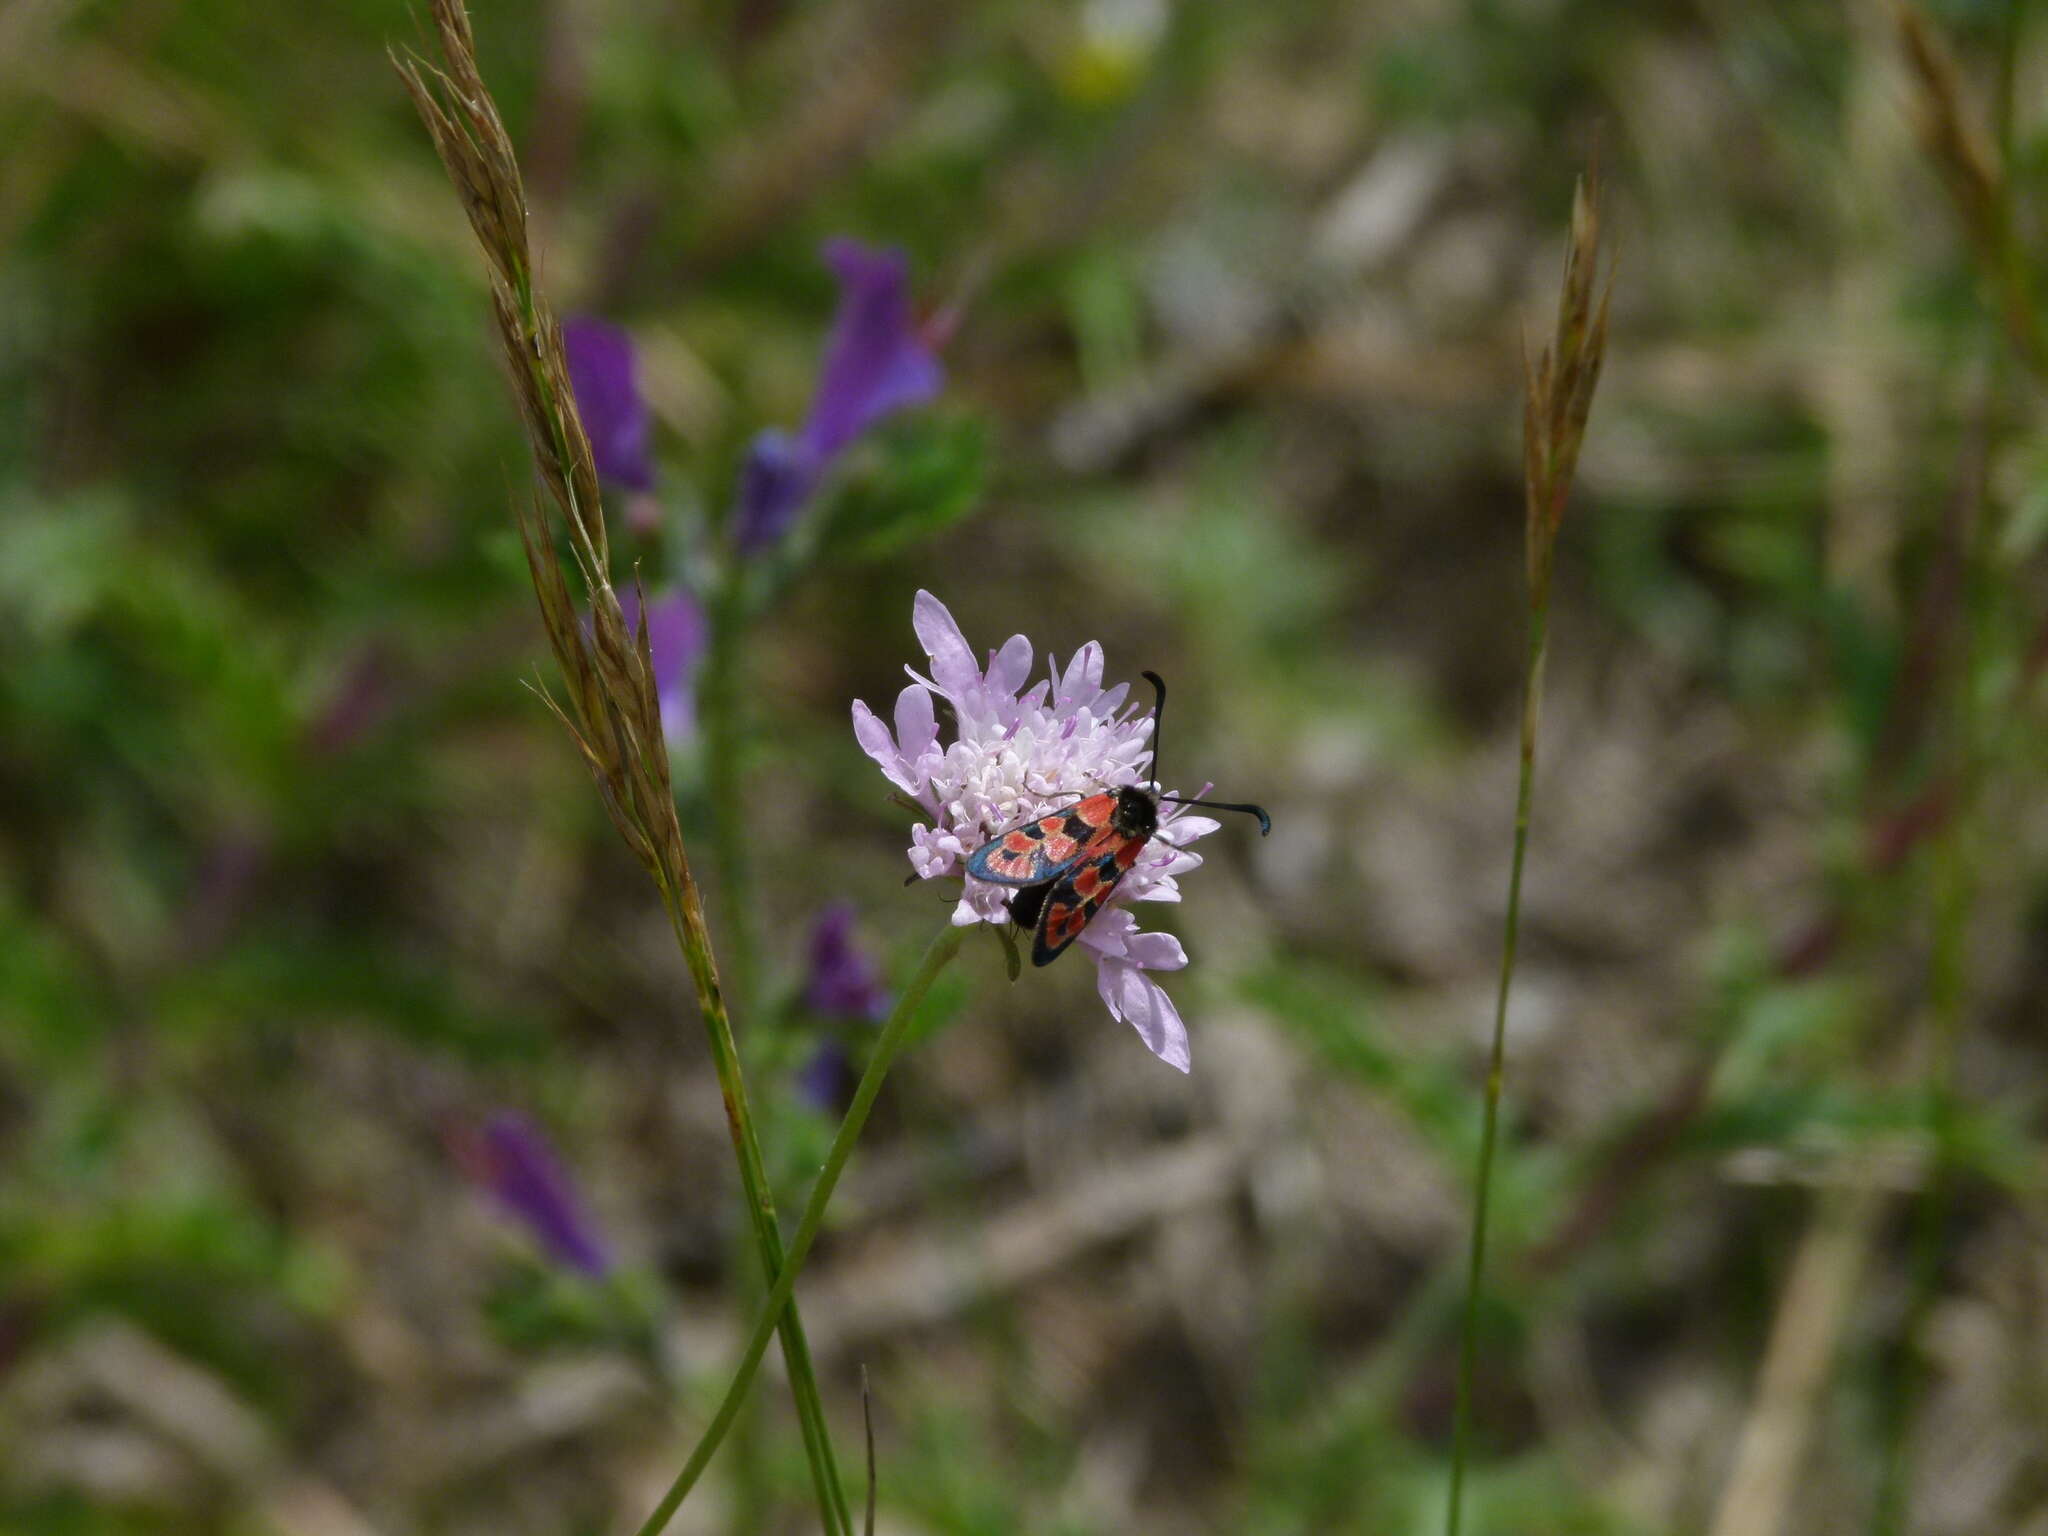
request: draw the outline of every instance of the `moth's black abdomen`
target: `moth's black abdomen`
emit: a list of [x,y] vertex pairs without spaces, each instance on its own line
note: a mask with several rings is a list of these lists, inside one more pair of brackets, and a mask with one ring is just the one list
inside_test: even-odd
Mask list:
[[1046,898],[1054,882],[1048,882],[1020,889],[1008,905],[1011,919],[1017,926],[1028,929],[1036,926]]

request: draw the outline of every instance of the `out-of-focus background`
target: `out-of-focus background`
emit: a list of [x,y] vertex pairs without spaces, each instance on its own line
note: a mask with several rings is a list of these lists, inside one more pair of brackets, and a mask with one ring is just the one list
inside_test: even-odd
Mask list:
[[[549,292],[630,337],[654,423],[653,489],[612,501],[619,569],[692,582],[753,434],[803,419],[835,305],[826,238],[902,246],[948,381],[849,452],[826,492],[896,518],[889,537],[783,571],[739,658],[745,915],[714,862],[701,742],[679,732],[676,780],[721,939],[749,926],[759,954],[739,1029],[785,1208],[796,1206],[833,1124],[820,1047],[861,1054],[872,1028],[805,1005],[820,913],[850,903],[852,944],[899,988],[947,898],[903,883],[909,821],[849,731],[850,701],[894,698],[919,587],[945,598],[977,647],[1106,645],[1112,678],[1156,667],[1176,684],[1169,778],[1270,806],[1272,838],[1229,824],[1164,920],[1193,957],[1169,982],[1194,1041],[1186,1078],[1105,1015],[1080,960],[1006,982],[998,947],[977,933],[881,1103],[801,1290],[845,1466],[857,1468],[867,1367],[888,1532],[1417,1532],[1441,1518],[1470,1184],[1511,829],[1521,617],[1521,362],[1550,326],[1574,177],[1598,149],[1619,260],[1611,349],[1562,546],[1478,1398],[1472,1529],[1503,1533],[2048,1533],[2048,1213],[2043,1204],[2048,935],[2039,689],[2048,477],[2039,395],[1973,247],[1890,10],[1863,3],[1358,3],[521,0],[478,7],[482,58],[523,154]],[[527,681],[552,675],[510,517],[531,476],[467,229],[383,50],[419,37],[405,6],[10,0],[0,20],[0,1523],[15,1533],[601,1533],[637,1522],[703,1422],[758,1290],[707,1050],[662,910]],[[1956,105],[2003,161],[2023,234],[2042,190],[2048,18],[1984,0],[1946,0]],[[777,1365],[680,1531],[803,1531],[808,1482]],[[584,1226],[552,1231],[511,1186],[550,1156]]]

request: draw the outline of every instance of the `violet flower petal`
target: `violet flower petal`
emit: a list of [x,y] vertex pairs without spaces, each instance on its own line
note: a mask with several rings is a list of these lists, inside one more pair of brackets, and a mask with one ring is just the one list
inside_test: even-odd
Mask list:
[[820,478],[824,461],[783,430],[771,428],[759,432],[751,442],[740,472],[733,522],[735,544],[744,553],[754,553],[779,541],[794,523]]
[[1103,651],[1096,642],[1090,641],[1074,654],[1064,672],[1058,676],[1053,694],[1056,703],[1063,707],[1092,707],[1101,692],[1100,686],[1104,665]]
[[1029,677],[1033,652],[1029,640],[1021,634],[1012,636],[991,659],[986,676],[988,688],[1013,696]]
[[588,1276],[603,1277],[611,1267],[610,1257],[573,1184],[541,1130],[523,1115],[507,1111],[492,1116],[483,1129],[481,1140],[482,1161],[489,1188],[505,1208],[528,1227],[553,1259]]
[[940,732],[930,691],[920,684],[909,684],[899,694],[895,711],[896,737],[905,759],[914,763],[933,747]]
[[1192,1069],[1186,1029],[1170,997],[1136,964],[1124,959],[1097,957],[1098,993],[1113,1016],[1132,1024],[1147,1047],[1163,1061],[1185,1073]]
[[923,786],[913,768],[898,749],[896,738],[892,737],[887,727],[863,701],[856,700],[852,706],[853,725],[858,745],[876,762],[890,782],[911,795],[917,795]]
[[645,492],[653,489],[649,414],[639,389],[636,350],[626,331],[591,317],[579,316],[565,320],[562,330],[572,390],[600,477],[628,489]]
[[799,1097],[818,1111],[835,1116],[843,1113],[851,1101],[857,1085],[857,1078],[850,1055],[843,1043],[834,1038],[820,1042],[796,1073],[795,1086]]
[[972,650],[946,605],[928,591],[920,590],[913,600],[913,628],[931,663],[933,680],[941,690],[956,702],[971,695],[981,684],[982,676]]
[[1189,850],[1175,848],[1156,839],[1154,843],[1172,850],[1155,858],[1148,848],[1146,859],[1142,861],[1151,882],[1145,892],[1135,899],[1164,900],[1180,900],[1175,878],[1202,866],[1205,861],[1204,856]]
[[943,384],[943,370],[914,325],[909,298],[907,257],[900,251],[871,249],[851,240],[836,239],[826,244],[822,257],[840,281],[840,301],[802,443],[815,463],[826,463],[889,412],[933,398]]
[[1187,967],[1188,957],[1178,938],[1170,933],[1160,931],[1132,932],[1126,939],[1125,956],[1134,964],[1146,970],[1176,970]]
[[811,934],[809,976],[804,1001],[813,1012],[829,1017],[875,1021],[885,1016],[891,1001],[882,981],[879,966],[857,946],[853,931],[856,914],[851,906],[843,902],[830,904],[819,913]]

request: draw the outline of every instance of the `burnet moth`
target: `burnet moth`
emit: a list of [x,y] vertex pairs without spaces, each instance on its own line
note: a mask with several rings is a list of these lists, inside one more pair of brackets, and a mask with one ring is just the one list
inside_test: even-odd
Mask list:
[[1271,819],[1260,806],[1167,795],[1158,789],[1159,734],[1167,688],[1158,673],[1144,671],[1157,696],[1153,717],[1153,784],[1126,786],[1093,794],[1072,805],[1006,831],[977,849],[967,860],[967,872],[978,880],[1019,889],[1008,906],[1014,923],[1034,930],[1033,965],[1045,966],[1062,954],[1087,927],[1158,830],[1161,801],[1241,812],[1258,818],[1262,836],[1270,833]]

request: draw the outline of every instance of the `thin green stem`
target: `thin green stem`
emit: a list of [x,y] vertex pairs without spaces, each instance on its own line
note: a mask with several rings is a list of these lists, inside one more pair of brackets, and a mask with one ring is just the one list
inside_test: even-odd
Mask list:
[[1993,282],[2003,296],[2003,305],[2020,354],[2039,376],[2048,375],[2048,338],[2044,338],[2034,297],[2035,264],[2016,216],[2014,204],[2014,98],[2020,43],[2025,24],[2026,0],[2009,0],[2002,37],[1994,107],[1993,132],[1999,167],[1995,221],[1997,245]]
[[[1977,697],[1977,677],[1987,638],[1994,585],[1991,565],[1997,541],[1996,522],[1987,500],[1964,533],[1964,579],[1960,641],[1952,672],[1953,709],[1945,735],[1951,751],[1952,802],[1934,849],[1931,894],[1933,939],[1928,968],[1929,1026],[1921,1091],[1927,1162],[1912,1226],[1909,1299],[1898,1333],[1896,1362],[1882,1419],[1882,1468],[1872,1527],[1877,1536],[1895,1536],[1905,1529],[1912,1473],[1908,1439],[1923,1387],[1922,1340],[1937,1296],[1953,1192],[1956,1151],[1955,1065],[1968,998],[1968,921],[1976,883],[1975,852],[1976,804],[1988,754]],[[1994,351],[1985,402],[1986,438],[1979,451],[1988,457],[2002,371]]]
[[[723,956],[728,984],[747,1018],[767,1018],[758,985],[754,892],[745,829],[739,820],[747,802],[743,796],[745,727],[743,716],[745,620],[742,592],[743,570],[734,562],[713,593],[709,607],[710,641],[700,686],[701,728],[712,863],[725,917]],[[733,1432],[738,1490],[732,1518],[735,1532],[760,1531],[765,1523],[764,1464],[760,1415],[749,1407]],[[844,1501],[828,1441],[819,1436],[807,1416],[799,1416],[808,1456],[832,1469],[833,1508],[823,1512],[827,1536],[851,1532],[851,1511]],[[747,1282],[741,1293],[755,1299],[764,1294],[773,1275],[743,1261],[735,1269]],[[772,1128],[766,1125],[773,1102],[765,1102],[756,1113],[756,1139],[773,1145]]]
[[[1952,1197],[1956,1156],[1955,1063],[1967,1000],[1968,918],[1975,884],[1974,845],[1976,802],[1987,755],[1976,698],[1978,669],[1987,637],[1994,586],[1992,566],[1997,546],[1995,503],[1987,496],[1965,533],[1961,639],[1952,674],[1954,712],[1951,725],[1953,802],[1933,856],[1933,949],[1929,961],[1930,1024],[1923,1092],[1927,1154],[1926,1181],[1913,1216],[1909,1299],[1898,1335],[1896,1364],[1882,1418],[1882,1464],[1872,1526],[1875,1536],[1896,1536],[1905,1529],[1912,1479],[1909,1437],[1923,1387],[1920,1347],[1937,1294]],[[2023,356],[2039,368],[2042,354],[2031,306],[2031,269],[2017,238],[2013,204],[2014,91],[2026,0],[2013,0],[2006,13],[1993,113],[1993,130],[2001,168],[1996,214],[2009,316],[2019,310]],[[2004,377],[1998,354],[1992,350],[1984,404],[1982,457],[1990,459]]]
[[733,990],[747,1007],[759,1012],[752,872],[743,814],[749,803],[744,780],[745,614],[742,572],[736,567],[720,582],[711,602],[709,643],[701,688],[706,796],[714,859],[726,913],[725,937],[722,946]]
[[[765,1272],[772,1277],[782,1264],[781,1234],[727,1009],[708,951],[700,956],[685,912],[682,894],[665,878],[659,882],[677,940],[696,982],[755,1238]],[[827,1536],[848,1536],[851,1518],[830,1442],[828,1424],[798,1310],[792,1305],[781,1323],[782,1344],[793,1398]],[[537,387],[550,402],[549,423],[561,462],[570,462],[564,406],[547,386],[545,370],[536,369]],[[740,940],[736,981],[743,1002],[751,969],[744,901],[733,901],[731,932]],[[529,332],[537,335],[542,326],[530,288],[522,291],[520,300]]]
[[891,1065],[903,1047],[932,983],[960,949],[968,930],[948,924],[929,944],[918,971],[888,1017],[849,1109],[823,1164],[785,1258],[778,1261],[776,1279],[759,1313],[726,1394],[681,1472],[638,1530],[638,1536],[658,1536],[694,1486],[723,1439],[749,1389],[771,1337],[787,1309],[793,1318],[792,1294],[797,1275],[823,1223],[824,1213]]
[[[736,1045],[722,996],[714,984],[706,994],[705,1023],[740,1171],[743,1191],[765,1275],[774,1280],[792,1272],[787,1264],[771,1188],[742,1077]],[[796,1305],[777,1312],[788,1378],[827,1536],[840,1536],[851,1529],[851,1517],[830,1444],[829,1431],[808,1343]],[[678,942],[688,956],[692,947],[680,900],[673,889],[663,884],[664,899]]]
[[1474,1200],[1472,1233],[1456,1387],[1453,1452],[1446,1528],[1447,1536],[1457,1536],[1461,1528],[1464,1476],[1470,1450],[1472,1405],[1492,1181],[1504,1073],[1507,1011],[1517,953],[1522,883],[1530,825],[1543,662],[1547,640],[1548,600],[1540,591],[1531,609],[1527,656],[1524,672],[1516,816],[1501,963],[1484,1100],[1484,1115]]

